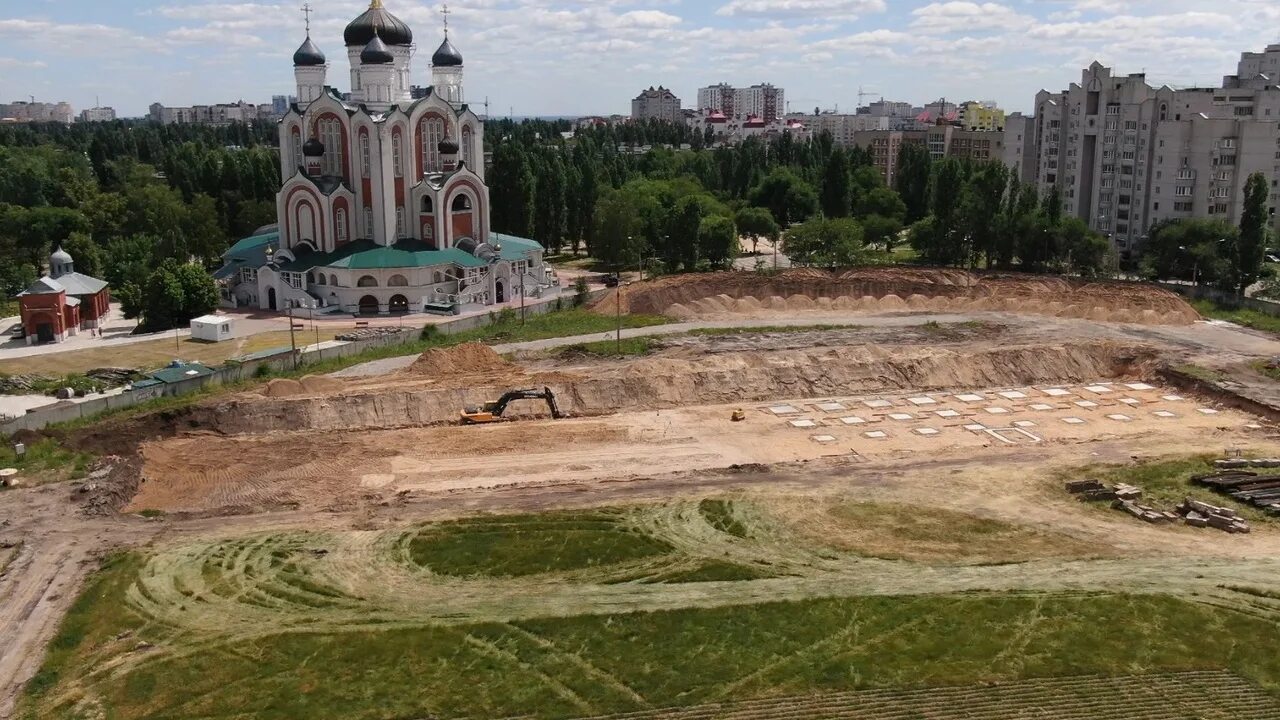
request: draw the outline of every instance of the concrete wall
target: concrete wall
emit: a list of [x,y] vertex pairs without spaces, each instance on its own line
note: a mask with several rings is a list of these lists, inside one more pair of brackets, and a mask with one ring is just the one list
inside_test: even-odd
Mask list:
[[1167,289],[1193,299],[1208,299],[1222,306],[1230,308],[1246,308],[1272,316],[1280,317],[1280,302],[1275,302],[1249,297],[1241,298],[1233,293],[1224,292],[1215,288],[1204,286],[1195,286],[1178,283],[1155,283]]

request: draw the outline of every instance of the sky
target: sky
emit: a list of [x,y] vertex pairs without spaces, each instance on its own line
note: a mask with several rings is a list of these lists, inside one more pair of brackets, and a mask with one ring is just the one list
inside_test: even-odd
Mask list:
[[[784,88],[792,111],[811,111],[816,107],[853,111],[861,88],[866,102],[882,97],[921,104],[933,100],[994,100],[1010,111],[1029,111],[1038,89],[1060,90],[1080,78],[1080,70],[1096,59],[1124,73],[1145,71],[1153,84],[1215,85],[1234,71],[1240,52],[1280,42],[1280,2],[1273,0],[1004,0],[992,2],[903,0],[454,0],[450,5],[450,35],[466,60],[465,90],[471,103],[491,102],[490,115],[574,115],[628,113],[630,99],[649,85],[671,87],[688,108],[696,105],[696,88],[723,81],[742,86],[767,81]],[[295,94],[291,55],[305,36],[301,0],[281,2],[210,2],[203,0],[0,0],[0,103],[21,99],[71,102],[77,111],[100,101],[126,116],[142,115],[150,104],[185,105],[235,101],[268,102],[273,94]],[[368,0],[312,0],[312,37],[330,59],[329,84],[346,91],[350,79],[341,30],[368,5]],[[439,3],[384,0],[387,8],[412,26],[419,46],[413,69],[415,84],[429,84],[429,58],[443,34]]]

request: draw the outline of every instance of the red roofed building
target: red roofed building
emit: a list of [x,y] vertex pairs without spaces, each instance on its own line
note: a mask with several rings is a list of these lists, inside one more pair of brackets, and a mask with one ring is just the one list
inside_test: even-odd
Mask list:
[[110,294],[107,282],[75,272],[72,257],[59,247],[50,257],[50,273],[39,279],[18,296],[22,328],[28,344],[62,341],[83,329],[93,329],[98,327],[109,311]]

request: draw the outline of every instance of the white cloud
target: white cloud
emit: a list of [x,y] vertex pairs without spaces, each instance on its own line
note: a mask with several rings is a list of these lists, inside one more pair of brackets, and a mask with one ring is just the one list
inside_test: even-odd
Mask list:
[[887,8],[885,0],[732,0],[718,9],[716,14],[722,16],[793,17],[815,17],[851,20],[868,13],[884,13]]
[[958,32],[972,32],[978,30],[1003,30],[1010,31],[1025,27],[1035,22],[1032,18],[1021,14],[1009,7],[995,2],[978,3],[958,0],[948,2],[934,3],[917,9],[912,12],[914,19],[910,27],[920,32],[939,34]]
[[0,57],[0,69],[38,69],[48,67],[47,63],[40,61],[23,60],[18,58]]

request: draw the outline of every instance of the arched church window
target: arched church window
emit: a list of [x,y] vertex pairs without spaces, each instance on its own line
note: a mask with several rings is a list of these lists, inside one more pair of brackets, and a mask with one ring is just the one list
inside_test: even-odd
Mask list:
[[340,208],[335,211],[335,235],[337,243],[344,243],[348,240],[347,225],[347,214],[345,209]]
[[424,172],[430,173],[441,171],[442,167],[438,148],[438,144],[444,139],[445,131],[445,125],[443,119],[436,117],[427,117],[422,120],[420,133],[423,139],[422,156]]
[[342,175],[342,129],[339,120],[330,117],[320,120],[318,124],[320,139],[325,147],[325,152],[322,158],[322,174],[336,177]]
[[472,155],[472,148],[474,136],[474,132],[470,126],[465,126],[462,131],[461,153],[462,159],[468,168],[473,168]]
[[434,283],[438,284],[444,282],[445,278],[444,274],[440,270],[436,270],[434,273]]
[[421,208],[421,212],[428,214],[433,212],[433,202],[430,196],[424,196],[422,199]]
[[366,207],[364,210],[364,222],[365,236],[371,239],[374,235],[374,220],[372,208]]
[[366,275],[359,278],[357,282],[357,287],[377,287],[378,283],[375,277],[368,275]]
[[472,210],[472,204],[468,195],[460,194],[455,197],[452,203],[452,211],[457,212]]
[[391,276],[388,282],[388,286],[393,287],[405,287],[409,285],[407,278],[403,275],[398,274]]
[[371,175],[371,162],[370,139],[368,133],[361,133],[360,139],[361,149],[361,158],[362,176],[368,179]]
[[293,163],[294,167],[305,166],[306,162],[302,149],[302,145],[301,134],[296,129],[292,136],[293,144]]
[[397,238],[404,237],[405,235],[405,215],[403,207],[396,207],[396,230]]
[[339,284],[336,274],[330,274],[329,279],[329,284],[336,286]]
[[397,132],[392,134],[392,149],[394,177],[403,177],[402,164],[402,138],[401,134]]

